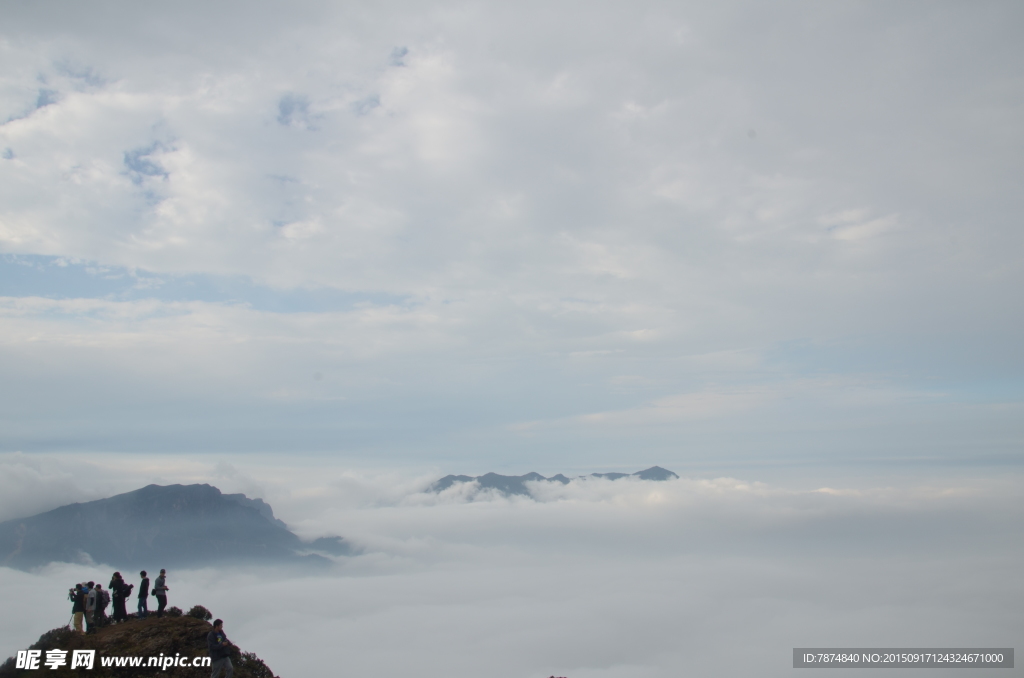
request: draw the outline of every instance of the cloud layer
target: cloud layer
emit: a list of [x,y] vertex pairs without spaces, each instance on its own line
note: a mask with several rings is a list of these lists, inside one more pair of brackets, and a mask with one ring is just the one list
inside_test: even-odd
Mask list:
[[[683,479],[661,482],[591,480],[547,487],[540,500],[460,495],[456,487],[440,495],[420,493],[432,477],[318,467],[318,474],[268,465],[233,466],[192,460],[163,481],[213,481],[226,491],[244,488],[267,498],[293,529],[307,536],[341,533],[363,547],[362,555],[339,559],[332,572],[314,576],[280,570],[171,571],[171,603],[184,607],[201,602],[227,621],[229,637],[285,675],[336,670],[383,675],[467,676],[487,667],[488,675],[667,676],[690,672],[724,675],[789,675],[793,646],[1013,646],[1024,592],[1019,583],[1021,504],[1019,479],[844,485],[803,489],[729,478]],[[0,569],[14,615],[4,617],[0,653],[10,653],[67,618],[66,587],[84,578],[106,581],[116,564],[93,567],[54,565],[32,574]],[[110,481],[137,484],[168,467],[74,468],[79,479],[98,471]],[[53,473],[63,460],[51,459],[37,473]]]

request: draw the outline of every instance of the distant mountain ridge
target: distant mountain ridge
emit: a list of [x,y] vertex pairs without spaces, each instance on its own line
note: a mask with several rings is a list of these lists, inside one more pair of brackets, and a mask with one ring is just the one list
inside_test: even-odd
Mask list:
[[[561,473],[548,478],[534,472],[520,476],[508,476],[492,473],[474,477],[463,475],[448,475],[436,481],[429,486],[427,491],[437,493],[441,492],[458,483],[477,482],[481,489],[494,489],[506,495],[519,495],[532,496],[526,484],[528,482],[546,481],[567,484],[572,481]],[[663,481],[680,477],[675,473],[657,465],[632,474],[620,473],[593,473],[589,476],[611,480],[631,477],[651,481]],[[579,477],[585,479],[587,475]]]
[[0,523],[0,565],[26,570],[51,562],[100,562],[124,569],[168,567],[197,567],[221,563],[241,562],[326,564],[328,560],[315,552],[342,555],[349,552],[348,544],[338,537],[326,537],[307,543],[291,532],[263,499],[251,499],[242,494],[224,494],[217,488],[206,484],[161,486],[150,485],[134,491],[95,501],[67,505],[30,517]]

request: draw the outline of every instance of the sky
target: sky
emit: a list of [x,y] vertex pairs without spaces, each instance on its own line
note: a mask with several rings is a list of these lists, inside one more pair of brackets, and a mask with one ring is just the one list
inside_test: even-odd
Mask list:
[[[73,3],[8,0],[0,33],[0,521],[157,482],[204,482],[267,499],[294,529],[342,534],[364,543],[365,555],[336,564],[340,609],[357,590],[382,602],[357,614],[366,672],[385,656],[378,643],[402,612],[390,599],[430,590],[417,614],[453,620],[431,656],[426,638],[408,656],[506,657],[507,675],[661,675],[709,665],[645,629],[678,627],[678,609],[744,617],[746,638],[778,624],[761,648],[806,646],[817,628],[862,629],[871,612],[827,603],[825,572],[853,581],[850,596],[870,601],[887,568],[895,585],[934,582],[894,604],[889,630],[923,624],[917,640],[973,637],[1019,622],[1017,527],[1024,445],[1024,282],[1021,178],[1024,174],[1024,8],[1015,2],[648,2],[614,3],[374,2]],[[643,509],[651,488],[579,483],[578,493],[530,503],[461,495],[433,504],[420,492],[432,478],[454,474],[633,472],[657,464],[677,472],[661,509]],[[586,625],[605,587],[632,620],[584,634],[514,640],[528,605],[563,599],[563,626]],[[943,526],[976,526],[991,526],[967,553],[939,552],[915,539],[869,539],[870,528],[951,538]],[[781,516],[777,534],[797,556],[747,541],[764,513]],[[452,604],[459,581],[505,593],[492,607]],[[728,624],[700,631],[688,617],[686,648],[725,648]],[[873,566],[819,536],[829,528],[857,535]],[[928,596],[964,571],[978,587],[933,604]],[[631,651],[582,662],[585,648],[605,648],[629,626]],[[466,649],[457,640],[475,627],[513,634]],[[630,547],[595,546],[576,534],[600,526]],[[8,584],[72,575],[54,570],[0,576]],[[246,633],[256,647],[284,641],[252,621]],[[270,651],[293,674],[311,670],[301,657]],[[751,675],[753,653],[735,665],[735,675]],[[633,598],[621,581],[644,582]]]
[[0,305],[3,451],[289,452],[480,473],[675,466],[873,463],[1020,464],[1022,403],[1020,215],[1024,97],[1017,3],[787,3],[782,5],[678,3],[585,4],[375,3],[372,7],[329,3],[182,3],[160,8],[115,2],[84,4],[10,2],[0,34]]

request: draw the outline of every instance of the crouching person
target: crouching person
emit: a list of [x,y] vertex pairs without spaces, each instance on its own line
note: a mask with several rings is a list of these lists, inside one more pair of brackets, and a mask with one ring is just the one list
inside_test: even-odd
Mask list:
[[233,666],[230,659],[230,650],[232,646],[223,631],[223,622],[220,618],[213,621],[213,629],[207,636],[208,649],[211,660],[212,674],[211,678],[218,678],[223,674],[224,678],[231,678],[233,673]]

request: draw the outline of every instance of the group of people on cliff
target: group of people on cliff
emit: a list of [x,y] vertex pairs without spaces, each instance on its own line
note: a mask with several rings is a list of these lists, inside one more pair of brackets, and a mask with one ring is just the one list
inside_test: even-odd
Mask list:
[[[69,598],[73,604],[72,614],[74,631],[83,633],[83,620],[85,624],[85,633],[92,633],[99,627],[107,624],[127,621],[126,600],[130,599],[134,585],[126,582],[120,572],[114,572],[108,589],[103,589],[101,585],[92,581],[77,584],[69,590]],[[162,618],[167,604],[166,570],[161,569],[160,574],[155,580],[151,589],[150,580],[145,570],[140,572],[141,581],[137,597],[137,618],[144,619],[149,615],[148,600],[151,594],[158,602],[157,616]],[[112,602],[113,608],[113,616],[107,617],[106,609]]]
[[[120,572],[114,572],[108,590],[93,581],[76,584],[68,593],[73,603],[73,623],[75,631],[82,633],[82,621],[86,624],[85,633],[93,633],[98,627],[128,620],[124,602],[130,598],[134,585],[125,582]],[[207,635],[207,648],[212,661],[212,678],[231,678],[233,671],[231,656],[233,646],[224,633],[222,619],[213,621],[213,628]],[[137,600],[137,618],[144,619],[149,615],[148,598],[151,594],[159,600],[155,616],[162,617],[167,603],[166,570],[161,569],[151,588],[147,571],[140,571],[141,580]],[[113,602],[113,616],[108,618],[105,609]]]

